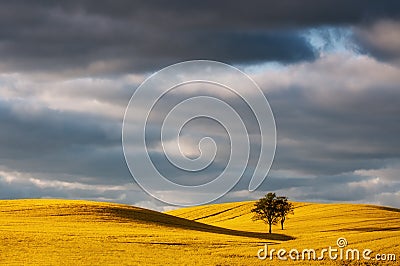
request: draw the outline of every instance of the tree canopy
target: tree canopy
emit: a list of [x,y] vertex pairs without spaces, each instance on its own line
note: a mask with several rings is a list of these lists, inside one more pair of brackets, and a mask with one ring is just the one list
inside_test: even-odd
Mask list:
[[273,232],[272,231],[272,225],[277,224],[280,220],[282,231],[283,229],[283,225],[285,221],[288,214],[294,214],[294,208],[292,203],[288,202],[288,198],[283,196],[277,197],[275,193],[269,193],[255,203],[255,207],[251,210],[254,214],[253,220],[261,220],[269,225],[269,233]]

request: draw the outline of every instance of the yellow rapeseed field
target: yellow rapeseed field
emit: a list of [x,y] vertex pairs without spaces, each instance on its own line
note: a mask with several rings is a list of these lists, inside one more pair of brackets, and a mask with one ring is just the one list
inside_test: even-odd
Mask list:
[[[2,200],[0,204],[0,265],[169,265],[285,265],[289,264],[308,265],[397,265],[400,260],[400,210],[370,205],[338,204],[295,203],[295,214],[288,219],[283,230],[275,226],[271,235],[266,233],[267,228],[264,223],[252,221],[250,210],[255,202],[243,202],[219,204],[180,209],[163,213],[125,205],[73,200]],[[349,245],[345,248],[369,249],[373,250],[371,257],[378,253],[387,254],[396,254],[396,262],[359,261],[331,260],[327,257],[320,262],[306,261],[280,261],[276,258],[263,260],[257,259],[257,251],[267,243],[269,248],[280,249],[322,249],[331,246],[337,248],[336,241],[339,237],[345,237]]]

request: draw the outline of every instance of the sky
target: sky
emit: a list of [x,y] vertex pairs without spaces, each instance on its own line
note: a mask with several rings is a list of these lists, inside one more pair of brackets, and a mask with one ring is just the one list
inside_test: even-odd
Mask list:
[[[253,150],[243,178],[231,191],[216,202],[252,200],[272,191],[298,201],[368,203],[400,207],[400,3],[396,1],[315,1],[280,1],[63,1],[0,1],[0,199],[31,198],[55,198],[82,199],[119,202],[163,211],[171,207],[145,193],[134,181],[124,159],[121,136],[123,117],[130,98],[141,83],[156,71],[173,64],[188,60],[207,59],[231,64],[250,76],[259,86],[268,100],[275,118],[277,137],[276,155],[269,174],[257,191],[249,192],[247,187],[257,159],[257,137],[251,140]],[[210,121],[197,121],[188,132],[201,132],[214,138],[219,151],[216,163],[202,172],[189,178],[187,173],[173,169],[161,155],[162,151],[157,143],[158,133],[151,130],[148,137],[152,141],[152,155],[158,169],[180,184],[196,184],[214,178],[225,166],[227,141],[221,128]],[[252,128],[251,116],[239,102],[218,89],[207,93],[221,96],[235,108],[241,110],[247,125]],[[178,90],[165,98],[163,104],[172,106],[181,100],[196,94],[197,90]],[[164,110],[162,106],[153,113],[155,124]],[[189,138],[188,143],[197,153],[195,140]]]

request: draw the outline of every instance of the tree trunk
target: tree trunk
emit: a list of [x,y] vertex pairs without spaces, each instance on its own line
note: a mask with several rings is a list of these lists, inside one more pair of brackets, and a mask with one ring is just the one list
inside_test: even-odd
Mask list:
[[269,231],[270,235],[272,231],[271,228],[272,224],[270,222],[269,225]]
[[281,229],[284,230],[284,225],[283,227],[284,223],[284,220],[281,220]]

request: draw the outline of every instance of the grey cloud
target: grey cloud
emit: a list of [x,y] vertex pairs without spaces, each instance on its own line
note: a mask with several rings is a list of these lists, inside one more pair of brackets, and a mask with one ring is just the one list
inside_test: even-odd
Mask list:
[[1,136],[2,145],[3,149],[9,148],[19,152],[18,156],[32,152],[36,153],[37,151],[46,152],[62,149],[75,145],[100,146],[107,146],[115,144],[120,140],[120,124],[109,119],[103,118],[102,123],[98,123],[98,117],[88,114],[84,115],[80,113],[58,111],[38,106],[27,101],[17,101],[0,101],[0,119],[2,125]]
[[256,192],[250,192],[246,190],[246,185],[237,187],[223,198],[216,202],[233,201],[242,201],[251,199],[255,200],[261,197],[267,193],[273,191],[280,195],[288,196],[290,200],[297,201],[322,202],[347,202],[370,203],[379,204],[396,207],[400,207],[398,199],[399,198],[400,182],[388,182],[378,179],[373,176],[368,176],[351,173],[344,173],[339,175],[289,178],[285,177],[277,176],[275,171],[272,171],[270,175]]
[[277,193],[286,195],[293,200],[302,201],[333,202],[337,201],[344,202],[377,202],[381,195],[387,195],[387,199],[386,204],[391,206],[400,207],[398,203],[389,202],[389,199],[400,190],[400,182],[386,182],[378,179],[372,176],[363,176],[352,173],[344,173],[339,175],[296,178],[283,178],[275,177],[273,173],[271,177],[267,179],[259,190],[265,193],[269,191],[277,191]]
[[369,53],[377,58],[388,62],[400,64],[400,24],[399,20],[381,20],[374,23],[355,28],[355,40],[359,45],[365,53]]
[[[332,183],[327,182],[327,184],[322,183],[327,179],[324,176],[321,183],[312,184],[312,186],[304,187],[300,189],[295,189],[292,191],[299,194],[293,196],[297,199],[303,201],[341,201],[364,202],[377,202],[376,196],[382,193],[395,193],[399,191],[400,187],[400,182],[388,184],[376,182],[373,178],[369,178],[363,177],[361,181],[353,183],[354,182],[348,182],[346,179]],[[390,204],[393,206],[399,207],[399,204]]]
[[[364,56],[345,58],[334,54],[310,63],[288,66],[278,71],[277,78],[266,71],[256,79],[265,90],[275,115],[278,133],[278,146],[273,170],[290,170],[301,177],[278,180],[268,177],[260,190],[283,190],[292,188],[299,192],[303,191],[308,198],[322,198],[334,200],[329,191],[322,188],[326,186],[338,187],[353,182],[359,182],[361,177],[345,176],[340,175],[363,169],[382,169],[389,159],[400,158],[397,146],[399,131],[398,124],[398,100],[400,96],[397,89],[398,69],[394,67],[389,67]],[[1,101],[2,132],[1,143],[2,163],[12,170],[37,173],[42,179],[70,181],[84,181],[90,184],[124,184],[132,181],[123,157],[120,139],[121,121],[106,116],[89,114],[83,112],[59,111],[32,104],[28,97],[26,101]],[[213,167],[195,176],[196,180],[190,180],[187,174],[171,170],[165,158],[158,157],[158,152],[154,158],[161,170],[169,173],[175,181],[188,184],[208,181],[217,175],[223,167],[223,158]],[[248,111],[237,99],[225,98],[244,118],[246,124],[256,136],[255,123]],[[252,145],[255,151],[249,163],[249,168],[234,192],[246,189],[257,158],[257,148],[258,138],[253,138]],[[205,123],[199,123],[191,130],[198,131],[206,129],[206,133],[212,135],[222,133]],[[171,104],[191,95],[189,92],[164,99]],[[350,187],[348,193],[359,196],[366,191],[364,187]],[[157,142],[157,131],[150,130],[151,142]],[[161,108],[156,115],[157,120],[165,114],[165,109]],[[317,188],[321,187],[320,193],[312,190]],[[274,87],[268,82],[274,81]],[[79,94],[73,97],[83,97]]]
[[2,127],[0,134],[0,156],[4,165],[11,169],[24,172],[50,173],[54,175],[70,174],[69,181],[75,178],[71,175],[98,176],[97,183],[129,182],[131,178],[124,162],[121,144],[121,122],[94,115],[70,112],[63,112],[40,107],[31,106],[26,102],[10,102],[0,101],[0,120]]
[[[399,158],[400,154],[398,149],[399,143],[400,125],[398,115],[400,111],[398,104],[400,97],[398,86],[398,78],[399,70],[361,56],[348,59],[332,56],[307,66],[293,67],[277,76],[273,76],[260,81],[270,90],[267,95],[275,115],[277,125],[278,139],[277,151],[274,165],[276,169],[289,169],[301,171],[305,174],[339,174],[343,172],[351,172],[358,169],[366,169],[378,167],[385,164],[388,159]],[[273,82],[285,81],[277,88],[273,88],[268,84],[272,78],[276,78]],[[387,67],[384,73],[380,71]]]
[[388,206],[393,206],[399,208],[400,206],[399,201],[400,203],[400,193],[398,192],[393,193],[387,192],[383,192],[385,193],[380,193],[374,197],[377,200],[378,204]]

